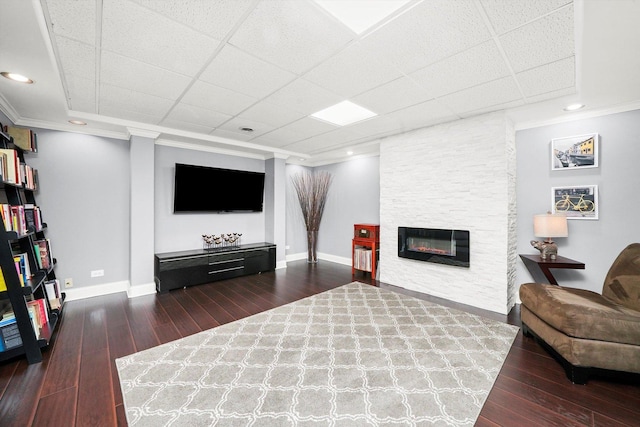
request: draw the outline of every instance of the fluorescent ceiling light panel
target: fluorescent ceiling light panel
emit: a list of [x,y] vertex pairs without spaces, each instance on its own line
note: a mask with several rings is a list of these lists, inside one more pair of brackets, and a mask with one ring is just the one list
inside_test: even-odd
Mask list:
[[345,126],[377,115],[377,114],[367,109],[349,101],[344,101],[310,115],[312,117],[340,126]]
[[360,34],[374,25],[386,18],[406,4],[411,0],[315,0],[316,3],[356,33]]

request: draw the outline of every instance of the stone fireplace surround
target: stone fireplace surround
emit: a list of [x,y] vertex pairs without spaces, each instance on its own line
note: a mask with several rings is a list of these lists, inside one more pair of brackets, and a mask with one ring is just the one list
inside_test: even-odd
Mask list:
[[[455,121],[386,138],[381,141],[380,156],[380,223],[381,227],[380,280],[386,283],[504,314],[515,304],[516,228],[515,179],[515,132],[512,124],[501,111]],[[470,250],[471,265],[467,268],[422,262],[398,257],[397,231],[400,226],[467,230],[474,236]]]

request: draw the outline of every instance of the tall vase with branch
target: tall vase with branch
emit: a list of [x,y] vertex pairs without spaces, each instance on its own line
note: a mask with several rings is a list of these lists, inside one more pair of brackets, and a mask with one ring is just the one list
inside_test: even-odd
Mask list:
[[317,252],[317,246],[318,232],[324,209],[328,192],[332,179],[331,173],[324,171],[317,171],[315,172],[301,172],[292,176],[292,183],[296,191],[307,231],[308,254],[307,263],[318,263]]

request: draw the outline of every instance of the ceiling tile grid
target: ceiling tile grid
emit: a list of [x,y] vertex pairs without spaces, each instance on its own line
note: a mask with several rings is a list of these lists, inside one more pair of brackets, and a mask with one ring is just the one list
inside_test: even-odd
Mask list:
[[295,74],[286,71],[276,66],[259,59],[227,44],[202,73],[199,78],[203,81],[209,83],[250,96],[261,98],[268,95],[297,78]]
[[274,64],[277,64],[294,73],[301,74],[324,60],[343,47],[355,37],[348,29],[322,13],[308,1],[290,0],[267,1],[261,1],[246,19],[243,24],[230,39],[231,44],[245,51]]
[[[465,1],[437,0],[404,2],[398,14],[379,27],[357,35],[312,0],[42,0],[50,24],[50,36],[56,50],[70,109],[128,119],[206,135],[204,143],[217,136],[308,153],[324,153],[349,144],[361,144],[384,136],[484,112],[576,93],[573,1],[569,0],[487,0]],[[373,111],[379,116],[340,129],[306,116],[348,99]],[[251,134],[240,130],[241,126],[253,128]]]
[[127,0],[105,0],[103,4],[102,35],[102,48],[132,58],[178,73],[190,76],[198,74],[219,46],[220,42],[214,39],[152,11],[139,6]]
[[575,54],[574,40],[573,9],[572,5],[563,8],[558,11],[503,35],[499,37],[500,42],[503,47],[507,57],[516,73],[572,56]]

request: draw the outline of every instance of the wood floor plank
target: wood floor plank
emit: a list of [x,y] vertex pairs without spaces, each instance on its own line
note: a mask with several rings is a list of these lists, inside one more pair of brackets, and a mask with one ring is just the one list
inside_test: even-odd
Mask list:
[[111,367],[111,361],[108,352],[100,350],[92,352],[83,353],[78,390],[78,394],[76,420],[76,426],[112,426],[116,424],[115,419],[115,404],[113,394]]
[[190,293],[184,290],[179,289],[171,293],[176,300],[184,309],[193,320],[200,330],[210,329],[220,325],[209,313],[190,296]]
[[3,397],[0,401],[0,419],[3,425],[10,426],[31,426],[32,422],[38,402],[40,398],[40,391],[48,366],[49,358],[45,355],[42,362],[36,364],[28,365],[25,358],[17,361],[16,369],[14,373]]
[[43,396],[73,387],[77,386],[79,374],[81,355],[83,328],[84,330],[84,307],[79,301],[74,301],[65,303],[62,321],[58,332],[55,337],[51,357],[51,368],[47,371],[45,380],[41,392]]
[[188,313],[178,302],[172,292],[158,296],[158,298],[166,312],[172,316],[172,322],[183,338],[184,337],[191,335],[201,331],[201,330],[197,323],[190,317]]
[[39,401],[33,422],[33,426],[44,427],[55,427],[64,426],[73,427],[75,422],[76,412],[77,387],[71,387],[43,397]]

